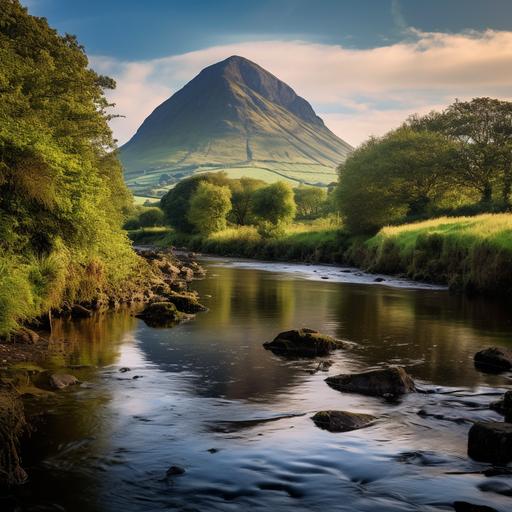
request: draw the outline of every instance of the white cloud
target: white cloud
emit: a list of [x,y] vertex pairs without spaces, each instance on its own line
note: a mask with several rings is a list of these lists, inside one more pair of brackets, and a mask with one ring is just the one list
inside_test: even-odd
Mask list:
[[293,87],[297,93],[306,98],[333,131],[352,144],[358,144],[372,134],[381,134],[396,126],[409,114],[442,107],[457,98],[469,98],[475,96],[491,96],[509,99],[512,80],[512,32],[487,31],[458,34],[426,33],[410,30],[408,41],[370,49],[348,49],[340,46],[309,43],[298,41],[258,41],[212,47],[180,55],[140,62],[122,62],[100,57],[93,57],[92,64],[98,71],[112,75],[118,82],[118,88],[110,96],[117,105],[117,113],[127,116],[112,122],[114,133],[121,143],[125,142],[155,107],[190,80],[204,67],[234,54],[241,55],[256,62]]

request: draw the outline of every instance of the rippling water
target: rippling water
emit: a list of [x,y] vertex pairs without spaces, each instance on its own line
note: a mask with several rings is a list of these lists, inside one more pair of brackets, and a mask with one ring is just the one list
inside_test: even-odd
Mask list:
[[[195,283],[210,311],[172,329],[150,329],[127,310],[77,322],[58,322],[53,337],[53,365],[76,364],[95,366],[74,371],[85,384],[47,401],[23,458],[32,479],[0,504],[0,509],[74,511],[78,512],[245,510],[429,511],[450,510],[455,499],[485,504],[503,512],[512,510],[512,479],[469,474],[487,467],[466,458],[467,432],[473,420],[499,418],[487,405],[511,383],[510,375],[487,375],[476,371],[471,360],[475,351],[487,345],[512,345],[512,323],[507,305],[466,300],[436,289],[415,289],[310,279],[315,270],[322,275],[335,270],[314,266],[301,273],[292,265],[258,265],[210,260],[208,278]],[[397,403],[335,391],[323,383],[326,375],[376,367],[387,363],[402,364],[428,393],[410,395]],[[283,360],[262,349],[262,344],[280,331],[305,325],[353,342],[353,348],[333,354],[330,372],[313,372],[318,362]],[[374,414],[380,419],[370,428],[336,435],[316,428],[310,417],[321,409],[340,409]],[[186,474],[166,477],[166,470],[173,465],[184,467]]]

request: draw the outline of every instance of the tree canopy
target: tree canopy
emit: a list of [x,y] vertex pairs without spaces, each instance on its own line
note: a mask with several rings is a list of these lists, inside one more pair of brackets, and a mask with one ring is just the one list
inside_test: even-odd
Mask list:
[[227,215],[231,209],[231,190],[226,186],[219,186],[203,180],[198,186],[191,198],[188,214],[188,220],[200,234],[209,234],[226,228],[226,219]]

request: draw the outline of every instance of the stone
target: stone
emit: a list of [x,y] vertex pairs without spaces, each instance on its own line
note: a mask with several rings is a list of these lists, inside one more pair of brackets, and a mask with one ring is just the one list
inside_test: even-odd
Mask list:
[[385,279],[381,277],[378,277],[373,280],[373,281],[377,283],[380,283],[385,281]]
[[34,331],[24,327],[22,327],[17,330],[11,335],[11,339],[14,343],[29,344],[36,344],[40,340],[40,336]]
[[276,354],[280,355],[296,357],[306,357],[325,356],[334,350],[344,348],[345,344],[343,342],[332,337],[311,329],[305,328],[301,329],[287,331],[279,334],[270,342],[264,343],[264,348],[271,351]]
[[476,353],[474,357],[474,363],[477,368],[486,371],[496,372],[508,370],[512,368],[512,350],[500,347],[490,347]]
[[175,305],[169,302],[155,302],[147,305],[145,309],[140,313],[135,316],[142,319],[151,327],[171,327],[183,320],[187,318],[187,315],[178,311]]
[[505,421],[512,423],[512,391],[507,391],[502,398],[496,401],[490,403],[489,407],[505,417]]
[[194,276],[194,272],[191,268],[184,266],[180,268],[180,275],[185,281],[189,282],[193,280]]
[[473,459],[482,462],[489,462],[497,464],[506,464],[512,460],[512,423],[498,422],[476,422],[469,431],[468,438],[468,455]]
[[350,374],[340,374],[335,376],[329,377],[325,380],[329,386],[340,391],[358,393],[371,396],[394,397],[416,391],[415,384],[413,380],[402,367],[387,367],[387,368],[372,370],[360,373]]
[[55,389],[63,389],[72,385],[78,384],[79,383],[78,379],[74,376],[69,374],[52,374],[49,380],[50,386]]
[[331,432],[345,432],[363,428],[370,425],[376,418],[371,415],[344,411],[329,410],[325,411],[321,411],[315,414],[312,419],[316,426]]
[[453,503],[453,507],[455,510],[455,512],[499,512],[495,509],[484,505],[478,505],[463,501],[457,501]]
[[172,465],[167,471],[166,474],[168,476],[177,476],[182,475],[186,472],[185,469],[179,466]]
[[173,293],[166,295],[166,299],[170,302],[174,304],[179,311],[191,314],[204,311],[208,309],[200,303],[197,298],[193,293]]
[[88,318],[92,316],[93,312],[90,310],[78,304],[75,304],[71,306],[71,313],[72,317],[79,318]]

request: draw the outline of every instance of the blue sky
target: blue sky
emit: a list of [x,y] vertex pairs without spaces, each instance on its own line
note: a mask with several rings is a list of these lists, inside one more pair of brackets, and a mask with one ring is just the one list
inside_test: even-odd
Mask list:
[[120,142],[124,142],[151,111],[162,101],[189,80],[203,67],[234,53],[247,56],[283,79],[309,100],[333,131],[353,144],[358,144],[370,134],[382,134],[411,113],[441,107],[455,98],[482,95],[508,97],[512,76],[503,66],[512,69],[512,0],[298,0],[123,0],[22,0],[32,14],[47,17],[51,25],[60,31],[76,34],[90,56],[93,66],[117,79],[118,87],[112,98],[118,104],[118,112],[128,117],[113,122],[113,129]]

